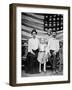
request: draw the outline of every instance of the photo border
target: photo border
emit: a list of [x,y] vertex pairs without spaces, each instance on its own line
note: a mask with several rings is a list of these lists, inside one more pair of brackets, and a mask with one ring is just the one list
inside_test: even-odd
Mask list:
[[[10,26],[9,25],[10,31],[10,35],[9,33],[10,37],[9,41],[10,43],[10,47],[9,48],[10,52],[9,59],[10,57],[9,65],[10,69],[9,70],[9,84],[12,86],[27,86],[36,85],[40,85],[55,84],[66,83],[70,83],[70,7],[64,6],[58,6],[44,5],[29,4],[22,4],[12,3],[14,4],[10,4],[9,8],[10,14],[10,22],[9,20]],[[36,83],[38,82],[34,83],[16,83],[16,8],[19,7],[30,7],[34,8],[32,7],[37,8],[43,8],[58,9],[63,9],[68,10],[68,80],[66,81],[60,81],[46,82],[40,82]]]

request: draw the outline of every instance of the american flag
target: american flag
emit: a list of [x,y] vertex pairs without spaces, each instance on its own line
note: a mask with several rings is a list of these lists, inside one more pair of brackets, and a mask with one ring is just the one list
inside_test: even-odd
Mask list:
[[[28,39],[32,37],[31,35],[31,31],[35,28],[38,33],[37,36],[38,38],[43,37],[47,37],[47,29],[48,31],[50,27],[53,31],[57,31],[57,37],[59,40],[63,40],[63,15],[59,14],[45,14],[31,13],[23,13],[25,12],[21,13],[21,31],[22,45],[22,65],[24,65],[25,62],[24,61],[26,57],[28,50],[28,45],[27,47],[28,43]],[[23,68],[23,66],[21,67]]]
[[57,31],[57,38],[60,40],[64,39],[63,38],[63,15],[61,14],[46,14],[32,13],[21,13],[21,27],[22,31],[21,29],[22,35],[22,39],[24,39],[28,40],[31,36],[31,32],[33,29],[34,27],[36,29],[38,33],[37,36],[38,38],[42,37],[46,37],[47,33],[47,31],[50,27],[53,31]]
[[56,32],[60,31],[63,31],[63,15],[59,14],[45,14],[44,17],[44,29],[45,31],[49,29],[50,27],[52,30],[53,31],[58,31]]

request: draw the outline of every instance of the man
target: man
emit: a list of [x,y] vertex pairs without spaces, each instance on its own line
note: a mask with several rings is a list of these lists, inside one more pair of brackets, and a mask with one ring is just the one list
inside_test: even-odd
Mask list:
[[34,28],[31,33],[32,36],[33,37],[28,40],[28,53],[27,57],[26,61],[27,59],[26,67],[26,71],[31,73],[35,73],[37,68],[37,57],[38,53],[39,39],[36,37],[37,33],[37,32]]
[[59,50],[59,40],[56,39],[56,32],[54,31],[52,32],[52,36],[48,41],[48,45],[46,51],[46,53],[48,53],[50,57],[52,54],[53,58],[53,64],[52,62],[53,66],[53,71],[55,74],[56,70],[56,55]]

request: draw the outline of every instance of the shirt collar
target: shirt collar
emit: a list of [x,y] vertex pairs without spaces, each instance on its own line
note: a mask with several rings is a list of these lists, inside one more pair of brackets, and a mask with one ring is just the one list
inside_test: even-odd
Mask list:
[[33,40],[36,40],[37,38],[38,37],[34,38],[32,37]]

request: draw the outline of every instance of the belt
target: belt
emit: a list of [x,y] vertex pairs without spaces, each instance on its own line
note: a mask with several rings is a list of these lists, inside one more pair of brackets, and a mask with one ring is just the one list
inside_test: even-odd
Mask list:
[[41,52],[46,52],[44,51],[38,51]]

